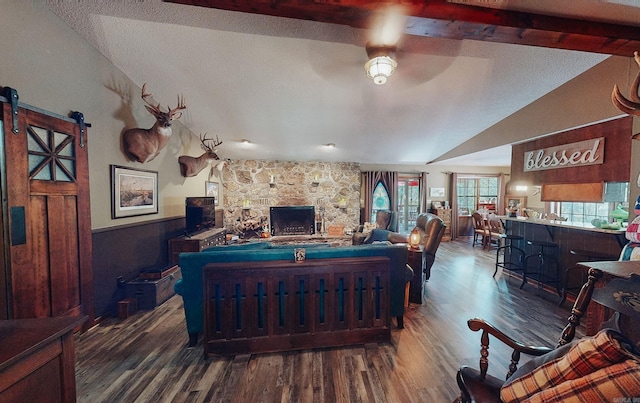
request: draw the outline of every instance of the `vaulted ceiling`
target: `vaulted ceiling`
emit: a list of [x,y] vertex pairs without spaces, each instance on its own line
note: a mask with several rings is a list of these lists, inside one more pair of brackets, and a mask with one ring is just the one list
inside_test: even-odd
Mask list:
[[[133,2],[65,2],[46,0],[51,9],[141,87],[144,82],[156,100],[164,105],[175,103],[177,93],[185,95],[188,110],[180,120],[192,132],[219,136],[223,143],[218,152],[225,158],[345,161],[386,164],[423,164],[434,160],[613,55],[630,57],[640,46],[640,8],[636,0],[576,0],[569,2],[530,0],[508,0],[406,1],[394,4],[356,0],[321,1],[301,0],[259,1],[156,0]],[[365,45],[379,40],[379,21],[387,22],[389,11],[401,4],[401,21],[395,39],[398,68],[385,85],[377,86],[366,77],[363,66],[367,59]],[[462,163],[480,165],[509,165],[508,152],[502,152],[485,161],[474,157],[462,158]],[[104,83],[122,96],[138,96],[114,83]],[[251,139],[252,145],[241,144],[242,139]],[[335,142],[334,150],[322,145]]]

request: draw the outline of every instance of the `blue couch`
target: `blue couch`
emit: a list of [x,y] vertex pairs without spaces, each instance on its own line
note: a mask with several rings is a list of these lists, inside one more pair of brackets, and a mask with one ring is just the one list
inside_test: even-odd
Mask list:
[[201,252],[191,252],[181,253],[179,257],[179,263],[183,277],[177,281],[174,287],[176,293],[182,295],[190,347],[195,345],[199,334],[203,332],[204,305],[203,298],[203,282],[202,269],[206,264],[221,262],[261,261],[278,260],[293,260],[293,248],[303,247],[306,249],[306,259],[339,258],[377,256],[387,256],[390,260],[390,315],[397,317],[397,324],[399,328],[403,328],[403,318],[406,283],[413,278],[413,270],[407,264],[407,245],[391,245],[381,244],[331,247],[327,244],[281,245],[273,245],[268,242],[253,242],[247,244],[214,246]]

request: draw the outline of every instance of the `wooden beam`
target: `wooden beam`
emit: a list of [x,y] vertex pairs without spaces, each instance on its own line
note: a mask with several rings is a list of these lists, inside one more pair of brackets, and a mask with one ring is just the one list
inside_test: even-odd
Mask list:
[[[631,57],[634,50],[640,50],[640,27],[636,26],[597,22],[523,12],[482,7],[462,4],[450,3],[445,0],[408,0],[400,3],[406,10],[408,18],[405,34],[430,37],[476,40],[574,50]],[[386,3],[363,0],[340,0],[334,1],[316,0],[166,0],[167,2],[226,10],[315,21],[351,26],[355,28],[368,29],[372,17],[384,7]]]

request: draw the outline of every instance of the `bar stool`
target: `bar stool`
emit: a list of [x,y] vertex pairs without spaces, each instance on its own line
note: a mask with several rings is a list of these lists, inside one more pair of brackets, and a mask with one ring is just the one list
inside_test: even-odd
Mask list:
[[[559,271],[559,262],[555,256],[545,252],[545,249],[558,248],[558,244],[553,242],[533,240],[526,240],[527,244],[540,249],[537,253],[526,255],[524,261],[523,276],[523,280],[520,288],[522,289],[526,282],[527,276],[528,261],[532,258],[537,259],[537,264],[536,271],[538,284],[538,288],[540,295],[544,284],[556,283],[557,294],[561,297]],[[545,273],[545,268],[548,271],[549,262],[555,264],[555,276],[550,276]]]
[[[573,290],[579,290],[585,281],[585,273],[582,267],[575,265],[566,269],[564,275],[561,299],[558,306],[562,306],[566,299],[568,291]],[[614,261],[618,260],[618,256],[608,254],[595,251],[572,249],[569,254],[576,256],[585,261]],[[580,271],[583,281],[575,287],[569,287],[569,280],[570,274],[576,271]]]
[[[525,254],[524,250],[518,247],[513,244],[514,241],[519,241],[524,239],[522,236],[509,234],[503,234],[501,238],[502,242],[496,251],[496,257],[495,270],[493,274],[494,279],[497,273],[499,268],[507,269],[507,270],[515,272],[519,271],[524,272],[524,260]],[[514,252],[517,256],[517,261],[513,260]],[[500,255],[502,251],[502,261],[500,261]],[[507,253],[508,251],[509,260],[507,260]]]

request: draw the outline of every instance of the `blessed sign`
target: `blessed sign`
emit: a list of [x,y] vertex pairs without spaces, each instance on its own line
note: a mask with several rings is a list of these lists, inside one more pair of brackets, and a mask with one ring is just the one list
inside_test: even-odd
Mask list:
[[555,169],[579,166],[602,164],[604,160],[604,137],[600,137],[579,142],[525,152],[524,155],[524,172],[540,170]]

